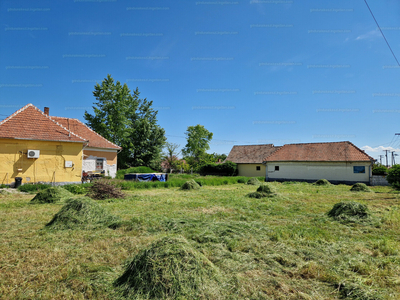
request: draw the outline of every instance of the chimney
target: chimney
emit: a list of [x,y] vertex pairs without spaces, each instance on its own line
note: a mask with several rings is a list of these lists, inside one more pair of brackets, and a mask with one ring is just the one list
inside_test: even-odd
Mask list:
[[44,113],[47,115],[49,115],[49,107],[44,107]]

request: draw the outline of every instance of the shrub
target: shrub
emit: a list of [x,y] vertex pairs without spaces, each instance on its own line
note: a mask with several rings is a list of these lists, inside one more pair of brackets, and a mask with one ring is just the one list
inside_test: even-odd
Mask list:
[[246,183],[246,178],[240,178],[236,181],[239,183]]
[[364,220],[368,220],[371,216],[367,206],[357,202],[351,201],[347,201],[349,202],[344,202],[336,203],[333,207],[327,214],[328,216],[333,218],[338,221],[345,222],[353,223],[357,223]]
[[64,185],[63,188],[74,194],[82,195],[88,193],[88,188],[92,185],[88,183],[84,183],[86,184],[76,184]]
[[22,192],[32,192],[36,193],[39,191],[44,190],[53,186],[49,184],[25,184],[18,187],[18,190]]
[[247,182],[248,185],[258,185],[262,183],[256,178],[254,177],[252,178],[250,178]]
[[387,167],[382,165],[374,165],[372,169],[372,174],[375,175],[386,175],[388,171]]
[[187,181],[181,186],[181,190],[188,190],[199,189],[200,187],[200,186],[197,182],[192,179],[192,180]]
[[116,174],[116,179],[124,179],[124,175],[126,174],[133,173],[155,173],[155,171],[148,167],[144,166],[141,166],[137,167],[133,167],[126,169],[118,170]]
[[364,192],[372,192],[371,190],[366,184],[362,183],[358,183],[354,184],[351,188],[350,191],[354,191],[359,192],[357,191]]
[[105,227],[115,228],[119,226],[120,219],[114,216],[109,213],[96,202],[86,197],[79,197],[81,198],[69,199],[67,202],[46,226],[47,227],[53,229],[73,229],[77,228],[82,229],[91,229]]
[[388,174],[386,178],[387,180],[393,187],[398,188],[400,187],[400,165],[394,165],[393,167],[388,170]]
[[330,185],[330,182],[328,180],[324,179],[320,179],[316,181],[315,184],[316,185],[322,186],[325,185]]
[[221,164],[211,163],[206,164],[199,167],[199,173],[204,176],[207,175],[229,176],[235,176],[237,173],[237,165],[232,162],[228,161],[226,162]]
[[30,202],[31,203],[53,203],[63,201],[73,196],[74,195],[62,187],[50,187],[46,189],[39,192]]
[[110,198],[124,198],[125,194],[121,191],[121,188],[117,186],[110,180],[102,179],[104,180],[96,180],[93,184],[93,185],[89,187],[89,193],[87,194],[90,198],[98,200],[102,200]]
[[132,261],[127,267],[123,275],[114,282],[114,286],[118,287],[125,297],[152,299],[218,299],[222,296],[220,286],[222,278],[219,271],[203,254],[196,250],[182,237],[165,237],[151,244],[148,248],[144,249],[135,256]]

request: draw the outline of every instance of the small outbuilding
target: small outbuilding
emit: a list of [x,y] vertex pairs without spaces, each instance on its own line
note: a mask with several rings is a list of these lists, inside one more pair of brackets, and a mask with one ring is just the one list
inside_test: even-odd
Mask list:
[[263,144],[261,145],[238,145],[233,147],[225,161],[230,161],[237,164],[239,176],[256,177],[263,177],[266,173],[266,167],[263,163],[264,159],[273,153],[281,147],[276,147],[272,144]]

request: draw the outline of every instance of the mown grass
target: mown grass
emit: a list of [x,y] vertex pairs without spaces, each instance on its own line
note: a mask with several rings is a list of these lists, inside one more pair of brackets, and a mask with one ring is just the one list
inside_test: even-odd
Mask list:
[[[121,226],[115,230],[107,228],[63,230],[46,230],[45,226],[63,206],[57,203],[37,205],[29,205],[33,195],[0,195],[0,285],[0,299],[124,299],[124,294],[113,285],[124,273],[128,265],[163,238],[177,238],[186,240],[190,249],[211,263],[221,276],[214,299],[400,299],[400,243],[398,238],[400,231],[400,194],[388,187],[372,187],[373,193],[354,193],[345,185],[320,186],[304,183],[270,183],[281,197],[251,198],[246,196],[256,188],[245,184],[232,184],[216,186],[203,185],[201,189],[189,192],[180,192],[178,187],[163,189],[137,189],[126,192],[128,198],[97,202],[107,211],[123,220]],[[380,222],[343,224],[326,215],[334,205],[343,201],[355,201],[367,206],[371,215]],[[203,299],[198,290],[186,290],[184,295],[171,294],[171,299]],[[129,296],[139,299],[151,299],[145,293],[137,294],[129,292]]]

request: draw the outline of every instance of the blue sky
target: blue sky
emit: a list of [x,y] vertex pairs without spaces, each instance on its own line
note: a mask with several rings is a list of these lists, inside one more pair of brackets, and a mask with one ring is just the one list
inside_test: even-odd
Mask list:
[[[349,140],[375,158],[379,158],[385,148],[400,151],[399,121],[400,109],[399,68],[377,27],[364,1],[287,1],[283,0],[259,1],[164,1],[84,0],[39,1],[1,0],[0,5],[0,119],[4,118],[30,102],[41,109],[48,105],[51,115],[83,119],[85,110],[92,112],[94,85],[110,74],[114,79],[127,84],[132,91],[138,86],[142,98],[154,101],[153,105],[158,111],[159,124],[164,128],[169,142],[185,145],[185,132],[188,126],[200,124],[215,134],[209,152],[228,154],[233,145],[273,143],[278,146],[288,143],[330,142]],[[392,1],[367,0],[395,54],[400,60],[400,1]]]

